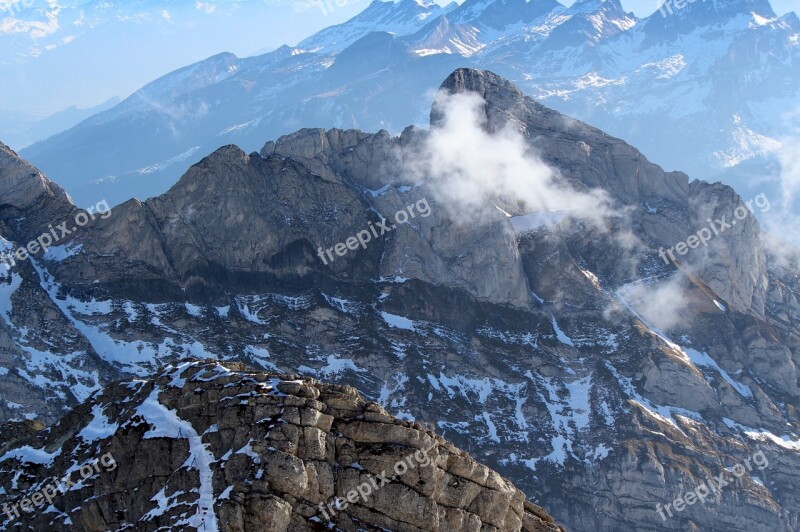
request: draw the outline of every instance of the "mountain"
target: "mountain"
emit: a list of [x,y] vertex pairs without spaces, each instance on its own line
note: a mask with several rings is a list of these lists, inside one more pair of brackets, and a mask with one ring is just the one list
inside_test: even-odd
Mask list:
[[38,116],[24,115],[20,116],[16,113],[0,110],[0,114],[3,118],[3,128],[0,132],[0,138],[6,139],[9,144],[24,147],[71,128],[98,113],[114,107],[119,102],[119,98],[114,97],[99,105],[84,109],[73,106],[43,118]]
[[[61,239],[46,253],[16,264],[3,276],[0,329],[3,349],[0,414],[5,420],[31,418],[53,424],[73,407],[88,413],[99,389],[118,378],[146,381],[161,368],[189,356],[239,362],[274,372],[295,373],[353,387],[397,418],[423,422],[511,481],[570,530],[647,529],[797,529],[800,446],[797,251],[784,246],[779,256],[754,217],[770,207],[767,196],[741,197],[730,187],[664,171],[622,140],[536,103],[503,78],[486,71],[459,68],[447,77],[430,112],[430,129],[406,128],[400,135],[344,130],[303,129],[268,142],[256,153],[224,145],[191,167],[167,193],[144,202],[130,200]],[[77,220],[80,213],[61,190],[7,149],[0,163],[0,184],[18,197],[0,212],[6,248],[18,248],[62,221]],[[709,491],[701,504],[673,504],[690,490]]]
[[[511,483],[421,425],[393,418],[376,403],[365,401],[353,388],[319,383],[313,379],[253,371],[232,363],[189,361],[165,369],[146,380],[127,381],[108,386],[47,430],[32,421],[5,426],[0,458],[0,484],[4,491],[5,529],[22,525],[36,529],[85,530],[174,528],[204,530],[321,530],[328,524],[343,529],[380,530],[452,530],[492,528],[513,531],[562,531],[548,514],[527,499]],[[52,509],[27,515],[19,510],[20,501],[33,492]],[[52,485],[52,478],[62,480],[61,486]]]
[[457,6],[454,1],[448,8],[443,8],[433,2],[424,2],[420,0],[402,0],[398,2],[389,2],[378,0],[374,1],[362,12],[345,23],[329,27],[300,42],[296,48],[313,52],[321,52],[340,51],[348,47],[362,37],[373,32],[390,32],[401,35],[412,33],[420,29],[428,19],[436,18],[440,14],[448,12]]

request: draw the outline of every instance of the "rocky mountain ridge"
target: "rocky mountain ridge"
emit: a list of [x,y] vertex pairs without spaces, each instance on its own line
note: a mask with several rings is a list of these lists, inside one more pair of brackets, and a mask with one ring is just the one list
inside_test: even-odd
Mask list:
[[[34,413],[49,424],[111,380],[132,375],[148,377],[162,365],[190,355],[230,360],[353,386],[397,417],[433,423],[441,434],[511,480],[570,529],[796,528],[800,511],[791,495],[798,485],[798,430],[797,269],[765,253],[757,220],[750,216],[673,262],[662,261],[658,249],[674,247],[712,218],[728,217],[745,202],[731,189],[662,170],[625,142],[533,102],[503,78],[486,71],[458,69],[449,76],[432,111],[430,131],[409,128],[400,134],[308,129],[266,143],[259,154],[223,146],[189,170],[169,193],[146,202],[128,201],[63,242],[58,251],[22,264],[4,277],[0,333],[8,351],[1,389],[5,420]],[[586,219],[587,214],[534,209],[535,197],[514,197],[490,189],[479,203],[486,211],[458,209],[463,198],[432,178],[435,168],[427,147],[448,129],[448,100],[481,101],[475,137],[484,142],[511,134],[548,169],[548,195],[567,190],[574,201],[603,190],[602,220]],[[655,509],[761,450],[771,467],[743,477],[709,504],[689,506],[678,518],[663,521]],[[424,198],[430,202],[431,216],[419,217],[327,265],[318,258],[318,248],[330,246]],[[18,246],[36,236],[42,225],[26,221],[75,210],[66,199],[50,198],[5,220],[3,236]],[[1,171],[22,180],[25,163],[11,158]],[[481,162],[491,151],[475,150]]]
[[[353,388],[322,384],[310,379],[247,370],[241,365],[187,360],[148,379],[117,383],[100,391],[50,429],[20,423],[18,436],[0,446],[0,485],[6,514],[1,529],[117,530],[134,527],[138,530],[180,529],[240,531],[249,530],[320,530],[334,526],[339,530],[493,530],[562,531],[542,509],[526,500],[524,494],[498,475],[420,424],[394,419],[375,403],[364,401]],[[28,512],[30,493],[40,494],[37,506],[44,508],[44,493],[51,510]],[[102,455],[101,465],[88,473],[73,464],[89,464]],[[72,480],[58,491],[45,483],[52,478]]]

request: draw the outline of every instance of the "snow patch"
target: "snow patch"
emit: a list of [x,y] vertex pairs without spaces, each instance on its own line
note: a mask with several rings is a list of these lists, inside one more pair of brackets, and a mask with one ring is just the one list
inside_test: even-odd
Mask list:
[[91,413],[93,417],[92,421],[78,433],[78,437],[82,438],[85,442],[89,443],[112,436],[120,426],[116,423],[111,423],[105,414],[101,405],[97,404],[93,406]]
[[26,445],[9,451],[0,457],[0,463],[9,459],[17,459],[20,463],[31,464],[35,464],[47,466],[51,465],[54,459],[61,455],[61,448],[52,453],[48,453],[43,449],[39,449]]
[[574,347],[574,343],[572,341],[559,327],[555,317],[551,314],[551,322],[556,333],[558,340],[563,344]]
[[569,216],[569,212],[565,210],[551,210],[547,211],[539,211],[519,216],[514,216],[509,219],[515,232],[519,234],[545,227],[556,225],[565,219]]
[[49,262],[61,262],[82,252],[83,248],[82,244],[75,245],[73,242],[65,245],[56,246],[49,248],[43,255],[44,259]]
[[384,312],[381,312],[381,315],[385,322],[391,327],[405,330],[416,331],[413,321],[403,317]]
[[188,440],[189,446],[189,455],[182,467],[196,468],[200,482],[196,513],[188,519],[183,520],[177,525],[186,525],[205,530],[218,530],[217,518],[214,510],[213,473],[211,466],[216,460],[213,455],[206,447],[201,438],[190,423],[180,418],[175,410],[168,409],[158,401],[159,388],[155,387],[148,398],[137,408],[137,413],[154,427],[144,435],[143,439],[161,438],[184,439]]

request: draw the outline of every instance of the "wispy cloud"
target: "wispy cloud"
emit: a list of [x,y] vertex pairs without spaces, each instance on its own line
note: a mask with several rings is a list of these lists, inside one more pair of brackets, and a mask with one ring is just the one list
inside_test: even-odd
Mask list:
[[437,107],[442,110],[444,118],[441,124],[433,126],[420,153],[407,165],[407,171],[429,181],[437,200],[455,221],[466,224],[483,222],[504,216],[500,210],[516,215],[540,211],[564,211],[572,216],[599,221],[610,212],[608,195],[602,190],[577,190],[565,180],[557,170],[547,165],[531,148],[528,140],[510,124],[498,132],[489,132],[484,111],[485,101],[474,93],[448,95],[441,92],[437,97]]
[[0,33],[13,34],[26,34],[35,40],[41,39],[60,30],[59,19],[60,8],[51,6],[52,9],[44,13],[44,20],[24,20],[17,18],[16,13],[12,11],[11,16],[4,16],[4,14],[0,14]]
[[688,297],[684,287],[685,283],[683,274],[679,272],[666,280],[651,284],[639,283],[631,287],[624,296],[629,305],[650,325],[662,330],[666,331],[681,323],[685,323],[687,319]]
[[196,2],[195,7],[196,9],[203,12],[207,14],[211,14],[215,12],[218,7],[212,3]]
[[[800,106],[783,117],[793,134],[781,139],[781,146],[775,153],[779,167],[777,177],[777,183],[780,193],[780,197],[771,210],[763,219],[767,232],[772,234],[777,240],[772,240],[773,243],[779,240],[787,241],[796,244],[800,244],[800,181]],[[774,246],[770,248],[777,257],[785,254],[781,245]]]

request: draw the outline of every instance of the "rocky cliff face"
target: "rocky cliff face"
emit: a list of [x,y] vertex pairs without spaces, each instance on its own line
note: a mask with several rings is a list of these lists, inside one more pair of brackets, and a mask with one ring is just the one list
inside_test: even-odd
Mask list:
[[[561,531],[551,517],[505,479],[420,424],[393,418],[377,403],[365,401],[352,387],[319,383],[314,379],[245,370],[241,365],[187,360],[148,379],[124,382],[104,388],[49,429],[22,423],[15,435],[0,446],[0,486],[3,490],[4,530],[25,527],[35,530],[186,529],[235,531],[256,530],[280,531],[320,530],[335,526],[339,530],[451,531],[458,530]],[[53,478],[65,481],[56,487]]]
[[[112,378],[152,375],[162,365],[190,355],[240,361],[270,370],[297,373],[355,387],[395,416],[434,424],[440,433],[507,477],[570,529],[792,529],[798,527],[799,414],[797,268],[766,253],[757,222],[750,214],[701,245],[665,261],[661,254],[709,224],[747,206],[731,188],[661,171],[626,143],[535,103],[493,73],[464,69],[446,79],[443,94],[480,97],[480,141],[506,136],[515,140],[491,145],[533,152],[567,198],[602,197],[595,213],[535,208],[538,194],[515,198],[512,187],[488,189],[480,183],[501,181],[501,170],[464,182],[493,216],[475,216],[452,201],[455,193],[437,182],[428,147],[446,125],[446,95],[433,108],[431,131],[409,129],[399,136],[335,130],[306,130],[266,143],[260,153],[247,154],[233,146],[221,148],[193,167],[168,194],[143,202],[130,201],[61,242],[59,250],[15,267],[2,280],[0,334],[8,349],[0,389],[4,420],[35,416],[49,424]],[[656,509],[761,452],[770,467],[750,470],[704,504],[695,504],[662,519]],[[431,210],[330,261],[322,261],[318,253],[426,199]],[[54,198],[47,206],[3,217],[10,245],[22,246],[40,230],[23,220],[75,211],[66,198]],[[466,174],[492,157],[494,170],[504,163],[478,143],[460,170]]]

